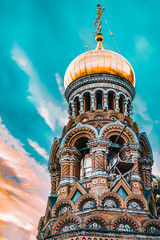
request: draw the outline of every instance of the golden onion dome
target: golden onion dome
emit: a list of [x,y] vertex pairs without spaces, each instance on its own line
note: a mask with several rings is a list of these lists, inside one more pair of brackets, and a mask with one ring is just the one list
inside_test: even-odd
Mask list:
[[64,80],[65,90],[68,86],[68,85],[77,79],[84,76],[92,74],[101,73],[110,74],[114,75],[119,76],[127,80],[134,86],[135,86],[135,77],[133,69],[129,62],[122,56],[118,54],[115,52],[107,50],[104,50],[102,45],[103,37],[101,33],[100,33],[96,36],[97,46],[95,50],[88,51],[80,55],[73,60],[68,67],[65,74]]

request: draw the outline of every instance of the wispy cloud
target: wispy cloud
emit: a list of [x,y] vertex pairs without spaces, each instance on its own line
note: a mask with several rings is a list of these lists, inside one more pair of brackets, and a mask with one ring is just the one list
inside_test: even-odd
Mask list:
[[134,109],[135,113],[139,115],[144,121],[151,121],[151,119],[148,113],[147,109],[147,105],[145,101],[144,101],[140,95],[136,95],[135,100],[134,98],[134,102],[135,108]]
[[36,233],[36,229],[38,221],[42,213],[43,216],[45,210],[46,204],[46,196],[48,196],[49,192],[50,185],[49,180],[49,175],[47,170],[45,166],[39,165],[25,150],[22,143],[11,134],[3,123],[0,117],[0,166],[1,170],[0,175],[0,219],[2,235],[4,239],[13,239],[13,236],[16,236],[16,232],[18,232],[16,239],[27,239],[31,240],[35,239]]
[[59,91],[64,98],[64,90],[65,92],[64,88],[63,81],[59,73],[56,73],[55,75],[56,81],[58,85],[59,89]]
[[38,143],[35,141],[30,140],[32,139],[28,139],[28,144],[29,142],[30,146],[32,146],[37,153],[38,151],[39,156],[40,155],[47,160],[49,159],[49,156],[44,148],[40,147]]
[[136,58],[141,59],[139,60],[143,60],[147,62],[149,60],[151,53],[152,55],[153,50],[151,44],[150,44],[148,39],[144,36],[136,36],[135,39],[135,46]]
[[[28,75],[29,79],[29,87],[28,91],[32,94],[29,98],[29,100],[33,102],[35,105],[39,114],[43,117],[47,125],[54,131],[55,129],[56,121],[62,126],[67,123],[68,120],[67,113],[66,109],[62,108],[63,107],[59,105],[61,104],[55,104],[55,100],[48,92],[46,88],[41,82],[36,71],[32,65],[32,64],[24,51],[16,44],[15,44],[12,49],[11,54],[13,60],[15,60],[19,67]],[[60,77],[58,73],[56,75],[56,80],[59,86],[60,93],[62,94],[63,90]]]

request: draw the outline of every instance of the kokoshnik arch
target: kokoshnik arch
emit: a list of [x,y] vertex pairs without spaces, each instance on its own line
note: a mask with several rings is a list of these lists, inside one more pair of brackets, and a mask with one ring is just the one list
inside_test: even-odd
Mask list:
[[95,23],[98,23],[97,34],[96,38],[97,46],[95,50],[85,52],[73,60],[66,71],[64,80],[65,88],[65,96],[68,103],[68,108],[69,122],[63,129],[61,138],[55,138],[51,150],[48,169],[51,177],[51,193],[48,199],[45,215],[41,217],[38,226],[38,231],[37,240],[57,240],[63,239],[78,240],[115,240],[122,239],[126,240],[133,239],[160,239],[160,209],[158,181],[152,174],[153,156],[149,141],[145,133],[140,133],[137,123],[133,122],[132,117],[132,104],[135,94],[135,74],[129,62],[122,56],[112,51],[104,50],[102,45],[103,37],[101,33],[101,15],[104,9],[98,5],[97,19]]

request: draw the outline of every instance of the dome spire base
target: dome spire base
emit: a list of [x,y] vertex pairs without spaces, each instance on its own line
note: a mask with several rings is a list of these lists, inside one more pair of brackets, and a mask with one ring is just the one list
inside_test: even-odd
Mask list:
[[95,40],[96,40],[97,44],[96,50],[104,50],[103,46],[102,45],[103,39],[104,39],[102,35],[102,33],[98,33]]

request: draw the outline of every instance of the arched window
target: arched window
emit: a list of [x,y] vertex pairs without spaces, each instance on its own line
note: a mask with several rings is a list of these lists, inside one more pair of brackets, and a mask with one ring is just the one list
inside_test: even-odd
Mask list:
[[75,112],[76,118],[79,114],[80,108],[80,103],[78,97],[76,97],[75,102]]
[[114,93],[113,92],[109,92],[108,95],[108,109],[113,110],[114,110]]
[[68,111],[70,118],[72,115],[72,109],[71,104],[70,102]]
[[80,179],[89,178],[87,177],[91,176],[92,170],[92,162],[90,154],[86,152],[84,155],[85,156],[81,159],[80,172]]
[[90,111],[90,95],[91,94],[87,93],[84,95],[84,99],[85,101],[84,106],[85,110],[83,111],[87,112],[85,111]]
[[98,109],[102,109],[102,93],[101,92],[97,92],[96,95],[96,108]]
[[123,115],[124,111],[124,96],[122,95],[120,95],[119,101],[119,105],[120,113],[122,113]]
[[127,109],[129,115],[131,103],[129,99],[128,102]]
[[89,152],[89,148],[87,146],[88,139],[85,137],[81,137],[83,138],[80,138],[76,141],[75,146],[82,154],[82,158],[80,164],[80,179],[82,179],[86,178],[90,176],[92,171],[92,162],[91,157]]

